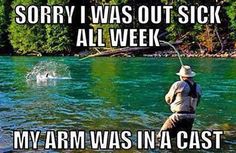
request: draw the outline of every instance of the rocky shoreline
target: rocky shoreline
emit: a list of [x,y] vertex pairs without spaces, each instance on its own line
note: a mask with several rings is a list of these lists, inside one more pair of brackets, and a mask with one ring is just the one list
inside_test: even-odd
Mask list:
[[[157,50],[152,48],[142,47],[130,48],[126,47],[128,48],[123,48],[113,49],[101,51],[96,50],[86,51],[73,55],[75,56],[84,58],[93,57],[147,57],[151,58],[166,57],[177,57],[177,53],[173,50],[166,49],[164,50]],[[236,58],[236,50],[230,50],[232,51],[226,50],[228,51],[223,51],[215,53],[210,53],[210,54],[203,51],[202,52],[192,51],[180,52],[180,56],[183,57],[187,57],[192,58],[190,57],[197,58]]]
[[[180,53],[181,58],[182,57],[197,58],[236,58],[236,51],[232,52],[226,52],[211,54],[197,53],[191,52],[193,53]],[[143,57],[154,57],[152,58],[159,57],[177,57],[177,54],[175,52],[169,51],[159,51],[152,54],[143,54]]]
[[[166,57],[177,57],[177,53],[175,51],[169,50],[155,51],[151,51],[139,52],[138,50],[134,53],[135,52],[131,52],[125,53],[127,52],[114,53],[113,51],[109,51],[109,53],[108,54],[103,52],[104,51],[98,52],[102,54],[99,54],[93,51],[82,51],[81,53],[75,54],[62,53],[56,54],[46,54],[46,55],[34,53],[24,55],[14,54],[0,54],[0,56],[39,56],[37,57],[46,56],[72,56],[79,57],[83,58],[89,56],[97,54],[96,55],[91,57],[147,57],[151,58]],[[198,52],[190,51],[185,53],[181,52],[180,51],[180,55],[181,57],[194,58],[236,58],[236,50],[232,51],[222,52],[217,53],[213,53],[211,54]]]

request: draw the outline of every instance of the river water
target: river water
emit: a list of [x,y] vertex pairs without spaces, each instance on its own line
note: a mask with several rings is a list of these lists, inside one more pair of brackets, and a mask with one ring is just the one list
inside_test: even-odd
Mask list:
[[[164,96],[172,83],[179,78],[174,74],[179,70],[180,66],[178,58],[95,58],[82,61],[75,57],[0,57],[0,137],[6,137],[5,141],[11,141],[12,130],[22,129],[29,130],[39,130],[44,131],[53,129],[58,130],[62,129],[65,130],[80,129],[89,130],[130,130],[132,131],[148,129],[159,130],[165,119],[171,114],[168,106],[164,101]],[[197,73],[196,80],[202,87],[203,93],[200,105],[197,111],[197,116],[194,126],[194,130],[224,130],[223,152],[236,151],[236,60],[232,59],[226,59],[192,58],[190,59],[183,59],[184,63],[192,66]],[[29,81],[26,80],[26,76],[40,61],[59,63],[68,66],[70,73],[71,79],[63,79],[53,80],[41,83],[33,80]]]

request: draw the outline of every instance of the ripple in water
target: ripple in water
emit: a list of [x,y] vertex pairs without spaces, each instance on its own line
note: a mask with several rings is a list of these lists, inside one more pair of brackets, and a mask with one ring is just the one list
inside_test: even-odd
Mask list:
[[33,69],[29,72],[27,73],[26,78],[27,81],[33,81],[42,82],[50,80],[63,79],[71,79],[70,71],[68,66],[64,64],[55,62],[53,61],[42,61],[35,65]]

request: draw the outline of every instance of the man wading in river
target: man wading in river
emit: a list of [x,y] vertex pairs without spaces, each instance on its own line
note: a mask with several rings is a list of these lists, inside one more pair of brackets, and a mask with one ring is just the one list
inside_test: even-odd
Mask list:
[[179,72],[180,73],[175,73],[180,76],[180,81],[175,82],[171,87],[169,91],[166,95],[165,98],[166,102],[170,105],[170,108],[173,113],[166,121],[162,127],[157,137],[158,138],[160,138],[161,132],[164,131],[168,131],[170,135],[171,138],[176,137],[178,131],[185,131],[189,134],[190,134],[194,120],[196,107],[198,104],[200,100],[201,94],[201,90],[199,85],[194,82],[193,78],[196,74],[196,73],[192,71],[190,66],[182,66]]

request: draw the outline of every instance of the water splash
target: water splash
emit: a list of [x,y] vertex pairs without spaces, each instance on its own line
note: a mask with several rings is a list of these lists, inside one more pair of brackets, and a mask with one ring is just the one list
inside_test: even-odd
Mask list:
[[27,81],[44,81],[60,79],[71,79],[70,71],[68,66],[64,64],[59,63],[52,61],[42,61],[34,66],[34,67],[31,71],[27,73],[26,78]]

